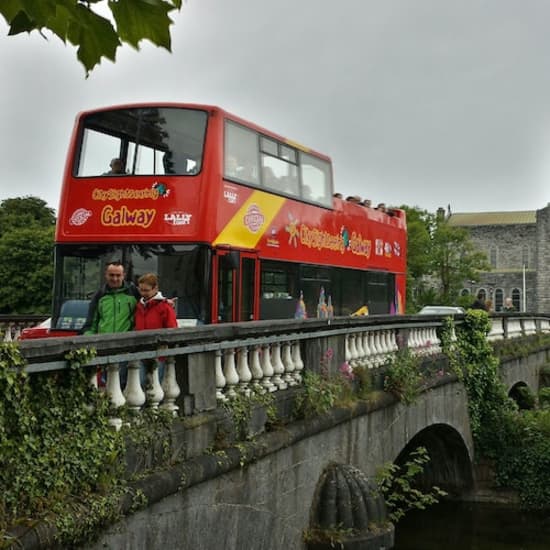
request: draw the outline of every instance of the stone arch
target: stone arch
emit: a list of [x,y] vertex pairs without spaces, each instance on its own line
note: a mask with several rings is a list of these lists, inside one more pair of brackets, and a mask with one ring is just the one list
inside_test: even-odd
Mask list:
[[434,424],[417,433],[406,445],[393,462],[401,467],[410,457],[411,453],[419,447],[425,447],[431,460],[425,465],[423,473],[417,477],[418,486],[423,490],[429,490],[433,485],[437,485],[451,495],[458,495],[469,491],[473,485],[473,478],[472,465],[467,446],[459,432],[447,424]]
[[515,401],[519,409],[524,410],[533,409],[535,405],[535,400],[534,395],[528,385],[528,384],[522,381],[519,381],[512,386],[508,393],[508,396]]

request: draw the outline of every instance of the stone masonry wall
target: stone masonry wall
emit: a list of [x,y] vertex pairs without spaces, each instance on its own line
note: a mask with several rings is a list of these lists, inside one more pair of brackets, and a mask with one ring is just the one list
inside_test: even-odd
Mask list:
[[486,225],[468,228],[472,239],[477,248],[486,253],[488,260],[490,260],[490,252],[492,247],[497,246],[497,264],[491,271],[482,275],[481,280],[469,288],[474,296],[479,288],[485,288],[488,292],[488,296],[494,300],[492,293],[499,288],[503,290],[504,296],[511,296],[513,289],[519,289],[523,301],[523,247],[528,246],[528,262],[526,270],[526,311],[537,311],[537,266],[538,230],[535,224],[508,224],[506,225]]
[[537,211],[537,235],[536,239],[538,246],[536,261],[536,302],[537,308],[533,311],[544,312],[550,312],[550,203],[544,208]]

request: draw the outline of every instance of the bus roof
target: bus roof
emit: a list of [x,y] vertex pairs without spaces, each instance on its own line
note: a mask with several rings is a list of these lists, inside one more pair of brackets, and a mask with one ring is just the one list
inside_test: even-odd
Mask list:
[[220,115],[235,122],[278,140],[286,143],[291,146],[318,157],[332,163],[330,156],[320,152],[272,131],[248,120],[233,114],[216,105],[190,103],[168,102],[148,102],[132,103],[113,105],[82,111],[77,114],[77,119],[91,114],[103,112],[111,110],[145,108],[181,108],[202,110],[214,115]]

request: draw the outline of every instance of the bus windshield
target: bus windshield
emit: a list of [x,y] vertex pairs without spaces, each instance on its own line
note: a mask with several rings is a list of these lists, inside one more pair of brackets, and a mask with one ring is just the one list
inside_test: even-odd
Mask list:
[[119,175],[160,175],[164,174],[195,175],[201,171],[207,118],[206,111],[182,108],[147,107],[110,110],[89,114],[84,118],[80,136],[80,153],[76,158],[73,174],[77,177],[88,177],[114,174],[107,171],[111,159],[120,159],[123,168]]
[[126,271],[126,280],[136,283],[140,276],[149,272],[158,273],[163,294],[175,302],[178,319],[194,319],[196,324],[204,322],[207,316],[207,286],[206,275],[210,258],[207,248],[203,246],[183,244],[104,244],[102,245],[64,245],[56,247],[56,277],[58,308],[68,300],[88,300],[104,283],[104,273],[106,265],[113,261],[122,261]]

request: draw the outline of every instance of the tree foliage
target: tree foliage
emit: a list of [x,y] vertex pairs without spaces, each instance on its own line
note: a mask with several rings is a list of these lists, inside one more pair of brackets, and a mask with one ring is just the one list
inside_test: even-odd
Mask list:
[[460,290],[466,280],[477,280],[479,271],[490,271],[491,267],[487,259],[486,254],[476,249],[470,238],[469,233],[463,228],[451,227],[445,219],[438,219],[432,237],[432,252],[431,256],[432,270],[438,279],[442,303],[451,304],[457,302]]
[[[68,42],[77,47],[77,58],[83,64],[87,75],[104,57],[115,62],[117,48],[124,42],[139,50],[140,41],[146,39],[156,45],[171,51],[170,25],[173,23],[168,14],[172,11],[181,9],[182,0],[109,0],[106,7],[104,0],[42,0],[38,1],[20,0],[3,0],[0,4],[0,14],[4,16],[10,28],[9,35],[15,35],[36,30],[45,37],[44,30],[50,31],[64,42]],[[97,12],[110,10],[111,18],[104,17]]]
[[11,231],[15,228],[24,228],[33,226],[50,227],[55,225],[55,214],[54,210],[48,207],[45,201],[37,197],[27,196],[6,199],[0,203],[0,237],[7,231]]
[[406,211],[408,236],[407,261],[407,307],[410,312],[415,312],[423,305],[430,304],[455,305],[460,302],[459,295],[465,280],[477,280],[481,271],[490,271],[490,266],[484,253],[476,249],[469,236],[468,232],[462,228],[450,226],[446,218],[428,212],[417,207],[400,206]]
[[3,282],[3,291],[0,295],[0,313],[45,313],[50,311],[53,274],[53,250],[55,219],[53,210],[41,199],[34,197],[23,197],[3,200],[0,204],[0,263],[0,278]]

